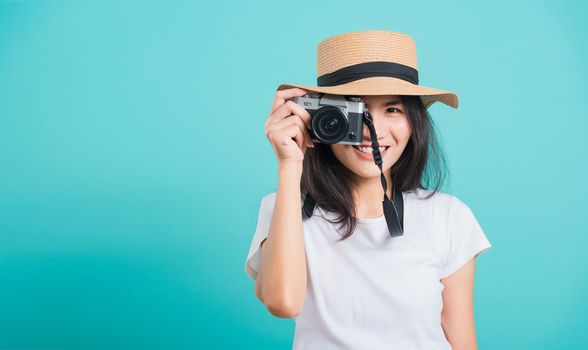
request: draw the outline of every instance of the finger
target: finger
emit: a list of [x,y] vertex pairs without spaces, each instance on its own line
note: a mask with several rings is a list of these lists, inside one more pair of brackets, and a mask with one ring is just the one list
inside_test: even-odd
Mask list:
[[289,138],[294,140],[300,149],[302,149],[303,141],[302,136],[302,132],[299,125],[297,124],[292,124],[285,127],[280,131]]
[[289,99],[299,96],[303,96],[308,93],[306,90],[299,88],[289,88],[291,89],[280,90],[276,92],[273,103],[270,112],[271,115],[278,108],[282,105]]
[[290,115],[290,116],[272,124],[268,125],[264,128],[266,135],[285,128],[289,127],[289,126],[297,123],[302,131],[304,138],[303,142],[305,146],[311,147],[315,148],[314,142],[310,133],[310,129],[306,127],[300,116],[296,115]]
[[307,130],[309,129],[306,129],[306,133],[307,137],[306,135],[308,142],[308,146],[313,148],[315,147],[314,142],[312,139],[312,137],[309,131]]
[[[280,122],[273,124],[268,127],[266,134],[271,141],[272,137],[269,135],[285,135],[290,138],[294,138],[298,133],[302,133],[300,125],[295,122],[293,118],[286,118]],[[278,142],[284,142],[278,137],[273,137]]]
[[272,106],[270,110],[270,114],[274,114],[275,110],[285,103],[287,99],[298,96],[303,96],[308,93],[304,89],[298,88],[291,88],[288,89],[276,91],[274,99]]
[[298,130],[295,135],[294,138],[299,148],[302,150],[304,145],[304,135],[303,131],[304,127],[302,127],[298,124],[294,124],[297,129]]
[[292,101],[288,101],[277,109],[268,121],[269,124],[277,122],[294,114],[300,116],[307,128],[311,128],[311,116],[307,110],[303,107],[299,105]]
[[292,125],[295,124],[295,118],[300,118],[296,115],[292,115],[273,123],[269,124],[265,127],[266,134],[270,132],[274,132],[287,128]]
[[314,147],[314,145],[311,137],[310,132],[306,125],[303,121],[300,116],[296,115],[291,115],[283,120],[283,121],[289,123],[287,124],[294,123],[295,123],[299,125],[304,137],[304,145],[310,147]]

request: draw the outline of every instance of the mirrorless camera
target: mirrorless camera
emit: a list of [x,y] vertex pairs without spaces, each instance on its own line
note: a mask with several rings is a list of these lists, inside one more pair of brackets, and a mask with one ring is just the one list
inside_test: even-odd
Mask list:
[[345,96],[310,92],[302,97],[294,97],[292,100],[306,109],[311,116],[311,125],[310,134],[313,142],[318,142],[326,144],[338,144],[361,145],[362,141],[363,125],[363,117],[365,104],[360,96]]

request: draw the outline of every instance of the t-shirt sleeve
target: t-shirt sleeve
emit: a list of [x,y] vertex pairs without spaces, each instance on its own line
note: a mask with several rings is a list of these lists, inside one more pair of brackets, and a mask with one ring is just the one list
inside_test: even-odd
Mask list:
[[449,205],[445,236],[446,238],[444,262],[440,278],[442,279],[449,276],[458,270],[475,256],[478,256],[492,247],[470,208],[457,197],[453,196],[450,200]]
[[245,270],[248,276],[255,280],[257,279],[260,263],[260,255],[261,251],[260,246],[263,241],[267,237],[272,216],[276,197],[276,192],[269,194],[262,198],[259,211],[256,228],[245,264]]

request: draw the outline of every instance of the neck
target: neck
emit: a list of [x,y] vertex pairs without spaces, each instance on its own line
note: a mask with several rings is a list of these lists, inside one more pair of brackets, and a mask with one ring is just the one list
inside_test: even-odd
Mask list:
[[[362,218],[371,218],[383,215],[382,202],[384,198],[384,193],[381,181],[381,175],[371,178],[356,178],[355,180],[356,190],[353,195],[356,209],[356,216]],[[391,173],[390,170],[384,173],[386,180],[388,198],[392,201],[392,186]]]

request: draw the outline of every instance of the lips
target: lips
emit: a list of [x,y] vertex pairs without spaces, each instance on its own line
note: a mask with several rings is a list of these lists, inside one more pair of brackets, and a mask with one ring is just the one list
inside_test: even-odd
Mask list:
[[[368,160],[374,160],[372,152],[367,153],[360,151],[357,147],[359,146],[352,146],[353,150],[354,148],[354,153],[358,155],[360,158]],[[384,147],[384,150],[380,150],[380,153],[382,157],[386,154],[388,149],[389,149],[389,146],[381,146]]]
[[[372,147],[372,143],[365,143],[363,144],[359,145],[362,147]],[[384,145],[380,145],[380,147],[388,147],[390,146]]]

